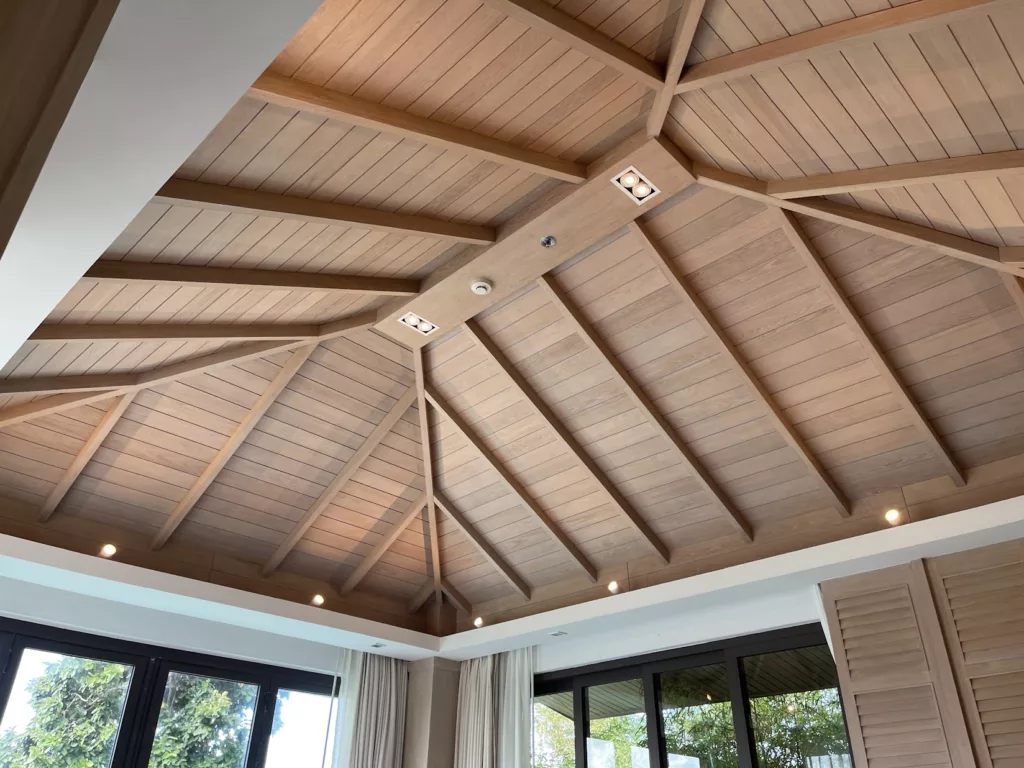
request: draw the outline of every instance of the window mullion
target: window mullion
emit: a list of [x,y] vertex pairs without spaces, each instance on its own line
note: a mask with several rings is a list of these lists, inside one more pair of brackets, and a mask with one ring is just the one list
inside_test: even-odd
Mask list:
[[728,651],[726,655],[726,663],[733,719],[734,729],[738,752],[739,768],[757,768],[756,750],[750,713],[749,700],[745,676],[742,667],[741,661],[734,651]]
[[647,721],[648,741],[648,752],[650,756],[650,768],[667,768],[667,751],[665,747],[664,732],[660,708],[660,677],[649,669],[645,669],[643,676],[644,694]]
[[589,701],[586,689],[579,680],[575,680],[573,689],[574,703],[576,754],[576,768],[585,768],[587,764],[587,740],[589,736]]

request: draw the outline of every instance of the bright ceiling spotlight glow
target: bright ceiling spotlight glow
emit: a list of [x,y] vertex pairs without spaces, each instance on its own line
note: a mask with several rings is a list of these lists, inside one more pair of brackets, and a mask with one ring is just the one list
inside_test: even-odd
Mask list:
[[424,332],[428,332],[433,329],[433,325],[426,321],[421,321],[417,325],[418,329]]
[[633,189],[634,195],[639,198],[644,198],[648,196],[651,192],[651,186],[644,184],[637,184]]
[[900,522],[901,518],[901,512],[897,509],[893,508],[888,510],[885,514],[885,520],[891,525],[895,525]]
[[311,600],[312,605],[319,607],[323,605],[326,599],[320,594],[315,594]]
[[630,188],[637,184],[639,180],[638,175],[631,173],[626,173],[619,179],[622,185]]
[[612,183],[638,205],[644,205],[652,198],[659,194],[658,188],[634,166],[630,166],[611,178]]
[[483,622],[483,618],[478,616],[474,619],[473,623],[475,627],[479,628],[483,626],[484,620]]
[[415,330],[423,335],[428,335],[438,329],[437,326],[429,321],[412,312],[408,312],[399,319],[399,322],[404,325]]
[[711,694],[709,693],[706,694],[706,698],[709,702],[713,701],[713,698]]
[[99,555],[105,558],[110,558],[114,556],[117,552],[117,547],[114,545],[109,543],[102,546]]
[[617,582],[613,580],[608,585],[608,591],[614,594],[619,591],[619,586]]

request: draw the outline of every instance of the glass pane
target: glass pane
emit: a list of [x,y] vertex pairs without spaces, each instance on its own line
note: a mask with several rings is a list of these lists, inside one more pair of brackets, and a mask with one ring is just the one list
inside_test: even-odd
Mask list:
[[22,655],[7,705],[0,720],[0,768],[28,768],[32,766],[110,766],[133,670],[131,666],[26,648]]
[[325,695],[280,689],[277,694],[275,712],[265,765],[265,768],[320,768],[331,765],[336,713],[332,706],[338,701],[329,695]]
[[629,680],[588,688],[589,701],[590,733],[587,743],[588,768],[649,768],[650,760],[647,745],[647,725],[642,680]]
[[575,729],[573,692],[569,691],[534,698],[533,710],[533,751],[535,768],[575,768]]
[[749,657],[743,660],[750,700],[752,721],[760,768],[852,768],[848,739],[837,686],[838,682],[834,663],[827,645],[812,647]]
[[726,669],[723,664],[674,671],[660,675],[661,695],[660,705],[664,729],[669,768],[738,768],[738,757]]
[[242,768],[246,759],[258,692],[257,685],[171,671],[165,688],[149,762],[150,768]]

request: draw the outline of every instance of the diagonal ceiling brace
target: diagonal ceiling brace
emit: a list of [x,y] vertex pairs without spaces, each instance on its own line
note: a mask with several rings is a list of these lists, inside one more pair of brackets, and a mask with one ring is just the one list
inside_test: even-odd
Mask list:
[[435,599],[440,602],[441,596],[440,546],[436,512],[433,474],[432,449],[429,426],[428,411],[426,405],[423,353],[422,349],[413,350],[416,388],[416,399],[418,411],[426,499],[425,506],[427,514],[428,535],[431,559],[431,567],[435,588]]
[[399,537],[420,515],[426,502],[426,493],[421,493],[409,506],[401,517],[384,537],[363,559],[360,563],[339,588],[340,594],[346,595],[353,591],[386,551],[395,543]]

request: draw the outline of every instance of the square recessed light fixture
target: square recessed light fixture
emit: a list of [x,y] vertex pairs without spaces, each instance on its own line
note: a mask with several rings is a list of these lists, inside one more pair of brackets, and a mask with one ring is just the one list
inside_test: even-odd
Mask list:
[[400,323],[415,330],[422,335],[427,336],[437,330],[437,325],[429,321],[410,311],[398,319]]
[[630,166],[613,177],[612,183],[638,205],[642,205],[659,194],[660,190],[656,187],[634,167]]

